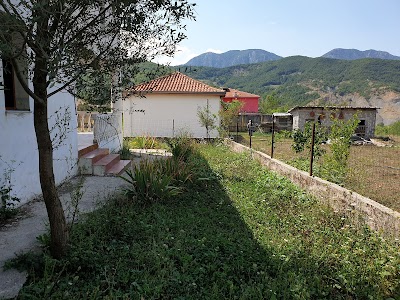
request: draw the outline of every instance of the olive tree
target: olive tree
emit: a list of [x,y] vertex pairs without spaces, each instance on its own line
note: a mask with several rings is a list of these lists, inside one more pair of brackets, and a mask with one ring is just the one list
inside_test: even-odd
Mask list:
[[[172,55],[177,44],[184,38],[184,20],[193,18],[194,5],[184,0],[175,1],[161,0],[117,0],[113,1],[73,0],[0,0],[0,54],[2,59],[10,62],[19,81],[34,103],[34,125],[38,147],[40,180],[42,192],[48,215],[50,227],[51,243],[50,247],[52,255],[56,258],[62,257],[66,252],[68,241],[68,232],[64,212],[56,188],[53,169],[53,148],[48,123],[47,105],[57,93],[66,90],[73,92],[76,79],[89,70],[100,70],[104,73],[119,74],[125,65],[143,62],[161,54]],[[121,84],[120,80],[112,80],[115,87]],[[26,78],[32,81],[32,85],[28,84]]]

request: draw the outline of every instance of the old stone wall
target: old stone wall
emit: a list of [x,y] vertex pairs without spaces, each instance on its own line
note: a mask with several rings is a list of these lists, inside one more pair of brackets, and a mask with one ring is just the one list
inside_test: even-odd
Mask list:
[[391,237],[400,238],[400,213],[384,206],[368,198],[346,189],[335,184],[321,179],[317,177],[311,176],[306,172],[297,169],[271,157],[261,152],[252,150],[248,147],[232,141],[228,141],[230,147],[237,152],[251,152],[253,158],[257,160],[271,170],[287,178],[295,184],[304,189],[334,209],[350,217],[355,221],[362,220],[372,229]]

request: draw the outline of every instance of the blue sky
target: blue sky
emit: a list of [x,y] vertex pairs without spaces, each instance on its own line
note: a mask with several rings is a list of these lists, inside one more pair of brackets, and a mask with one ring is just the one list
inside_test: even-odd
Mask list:
[[318,57],[335,48],[341,48],[365,50],[371,49],[386,51],[394,55],[400,56],[400,0],[268,0],[192,0],[196,5],[196,21],[187,21],[187,39],[180,44],[178,53],[171,59],[158,59],[162,63],[169,61],[172,65],[183,64],[193,57],[208,51],[219,53],[231,50],[262,49],[284,57],[295,55],[302,55],[312,57]]

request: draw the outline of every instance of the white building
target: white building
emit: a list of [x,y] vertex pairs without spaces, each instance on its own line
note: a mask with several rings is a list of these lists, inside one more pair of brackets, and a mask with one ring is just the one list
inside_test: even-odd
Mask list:
[[[0,97],[0,188],[12,187],[12,195],[19,198],[22,205],[37,195],[41,194],[41,188],[39,180],[39,171],[38,150],[33,122],[34,107],[33,100],[24,90],[13,72],[12,68],[4,59],[0,64],[0,80],[1,84]],[[68,92],[59,92],[48,100],[49,130],[50,128],[53,144],[53,162],[56,185],[77,174],[78,145],[77,138],[77,125],[74,99]],[[32,84],[26,77],[26,82],[32,90]]]
[[[215,88],[193,79],[179,72],[167,76],[161,77],[146,83],[136,86],[127,92],[125,99],[121,100],[114,104],[114,111],[122,111],[123,119],[123,131],[124,137],[148,136],[159,137],[171,137],[176,136],[183,132],[187,133],[196,138],[202,138],[207,137],[207,133],[206,128],[201,126],[198,115],[198,110],[208,107],[209,111],[216,117],[215,122],[219,126],[219,119],[218,115],[221,99],[225,94],[224,90]],[[214,129],[209,132],[211,138],[218,137],[218,131]]]

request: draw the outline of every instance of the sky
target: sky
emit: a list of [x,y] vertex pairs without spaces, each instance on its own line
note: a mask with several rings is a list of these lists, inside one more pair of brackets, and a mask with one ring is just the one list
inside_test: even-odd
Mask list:
[[284,57],[299,55],[311,57],[319,57],[331,50],[337,48],[367,50],[371,49],[389,52],[394,55],[400,56],[400,0],[189,0],[189,2],[196,3],[195,10],[196,21],[185,21],[187,39],[181,42],[178,47],[178,51],[173,58],[159,57],[156,61],[160,63],[169,63],[173,65],[183,64],[192,58],[206,52],[222,53],[231,50],[262,49]]

